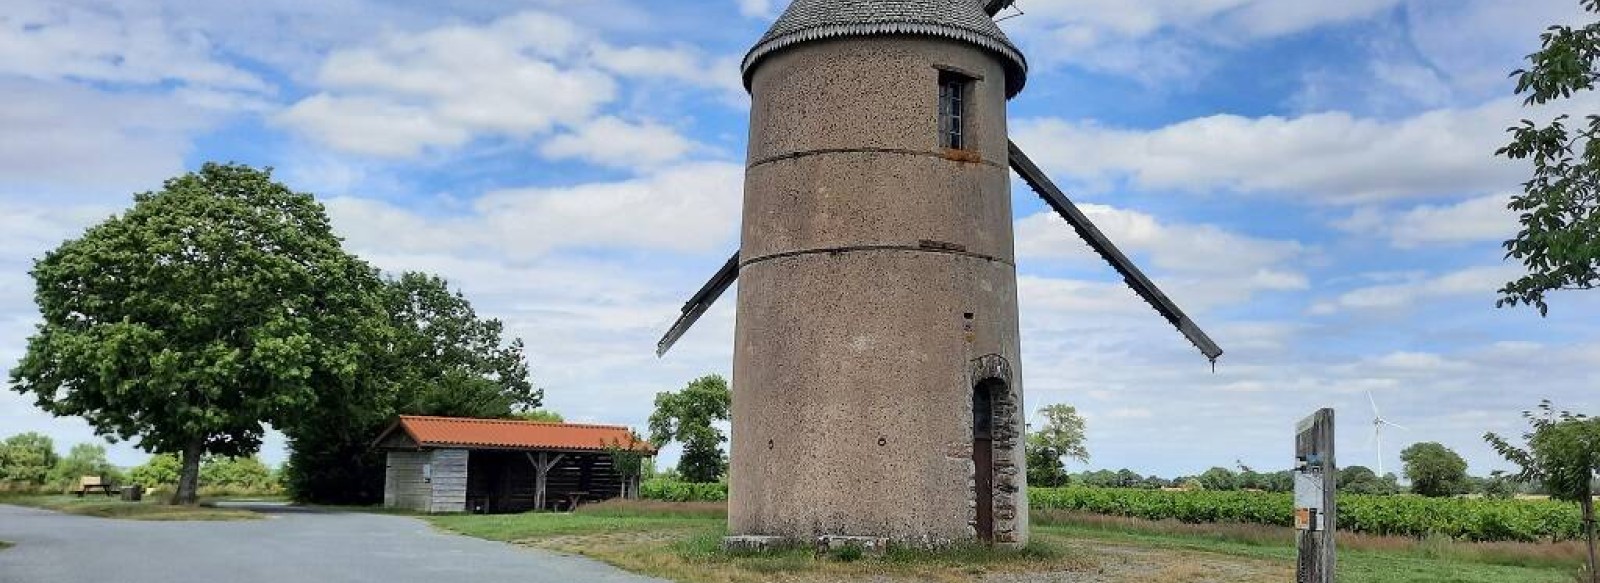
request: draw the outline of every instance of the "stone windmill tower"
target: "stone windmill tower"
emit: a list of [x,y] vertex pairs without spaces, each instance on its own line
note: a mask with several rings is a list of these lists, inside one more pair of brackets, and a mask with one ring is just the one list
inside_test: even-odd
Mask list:
[[925,547],[976,540],[1006,545],[1024,544],[1028,530],[1023,441],[1026,424],[1020,378],[1017,293],[1009,167],[1015,170],[1159,312],[1213,360],[1222,352],[1106,238],[1008,139],[1006,105],[1026,85],[1027,61],[992,18],[1012,0],[795,0],[743,60],[743,77],[753,99],[740,251],[692,298],[657,349],[662,355],[734,280],[740,277],[733,375],[730,533],[800,540],[862,536]]

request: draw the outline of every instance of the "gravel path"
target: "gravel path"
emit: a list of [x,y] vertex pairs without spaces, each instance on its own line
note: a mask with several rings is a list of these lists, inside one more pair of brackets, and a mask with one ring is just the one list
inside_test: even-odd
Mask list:
[[0,552],[0,583],[213,583],[332,583],[381,581],[387,583],[658,583],[662,581],[633,575],[595,561],[439,532],[413,518],[356,513],[309,511],[297,508],[264,506],[255,509],[270,514],[265,520],[226,522],[155,522],[91,518],[0,504],[0,539],[17,545]]

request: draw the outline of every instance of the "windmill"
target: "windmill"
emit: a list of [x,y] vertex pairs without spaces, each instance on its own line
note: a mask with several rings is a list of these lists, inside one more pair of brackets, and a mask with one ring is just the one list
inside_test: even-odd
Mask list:
[[1385,425],[1406,431],[1407,428],[1392,422],[1382,416],[1370,390],[1366,392],[1373,412],[1373,432],[1370,445],[1375,445],[1377,475],[1381,478],[1385,475],[1383,465],[1382,431]]
[[924,546],[975,540],[1006,545],[1024,545],[1027,535],[1023,439],[1026,429],[1018,362],[1020,356],[1010,172],[1014,172],[1148,303],[1214,364],[1223,351],[1097,227],[1006,134],[1006,103],[1024,88],[1028,62],[993,19],[1014,0],[794,0],[742,62],[743,80],[753,99],[740,248],[688,302],[656,348],[664,355],[731,285],[740,279],[734,349],[729,544],[861,537]]

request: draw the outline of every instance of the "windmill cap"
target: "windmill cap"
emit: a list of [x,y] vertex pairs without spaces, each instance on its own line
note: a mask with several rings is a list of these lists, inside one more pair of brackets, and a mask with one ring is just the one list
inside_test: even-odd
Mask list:
[[1006,97],[1014,97],[1026,83],[1027,61],[977,0],[794,0],[769,30],[745,56],[742,66],[743,79],[747,91],[751,86],[753,73],[763,59],[776,51],[802,43],[844,37],[903,35],[944,37],[976,45],[998,55],[1006,66]]

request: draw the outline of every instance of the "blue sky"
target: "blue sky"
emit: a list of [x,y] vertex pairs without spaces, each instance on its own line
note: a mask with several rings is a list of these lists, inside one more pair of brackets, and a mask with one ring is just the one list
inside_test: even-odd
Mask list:
[[[1338,409],[1341,463],[1373,465],[1367,390],[1405,430],[1385,434],[1385,466],[1393,470],[1405,443],[1437,440],[1464,453],[1476,474],[1504,467],[1480,441],[1483,431],[1517,432],[1520,412],[1547,398],[1569,409],[1600,413],[1600,294],[1557,296],[1551,316],[1493,308],[1494,290],[1518,271],[1502,262],[1499,245],[1517,226],[1503,204],[1528,169],[1493,157],[1511,122],[1558,112],[1522,109],[1507,78],[1547,24],[1580,18],[1575,0],[1355,0],[1333,3],[1263,0],[1021,0],[1023,14],[1001,23],[1033,64],[1028,88],[1011,103],[1013,137],[1228,351],[1215,373],[1020,183],[1014,186],[1023,330],[1023,385],[1030,410],[1053,402],[1074,404],[1087,416],[1092,466],[1174,475],[1241,461],[1257,469],[1289,466],[1293,422],[1323,405]],[[717,306],[665,360],[653,357],[653,344],[686,299],[736,246],[748,101],[739,83],[737,61],[783,7],[780,0],[420,2],[213,3],[196,0],[11,0],[0,15],[0,361],[14,364],[36,319],[27,270],[32,258],[131,202],[131,196],[210,159],[273,166],[278,178],[323,200],[351,249],[386,270],[420,269],[443,275],[527,342],[535,381],[568,419],[644,425],[654,393],[731,366],[732,301]],[[0,434],[43,430],[65,447],[96,438],[80,419],[53,419],[10,391],[0,393]],[[145,455],[122,443],[111,447],[113,462],[134,465]],[[280,439],[262,453],[272,463],[284,458]],[[1565,110],[1593,112],[1588,99]]]

